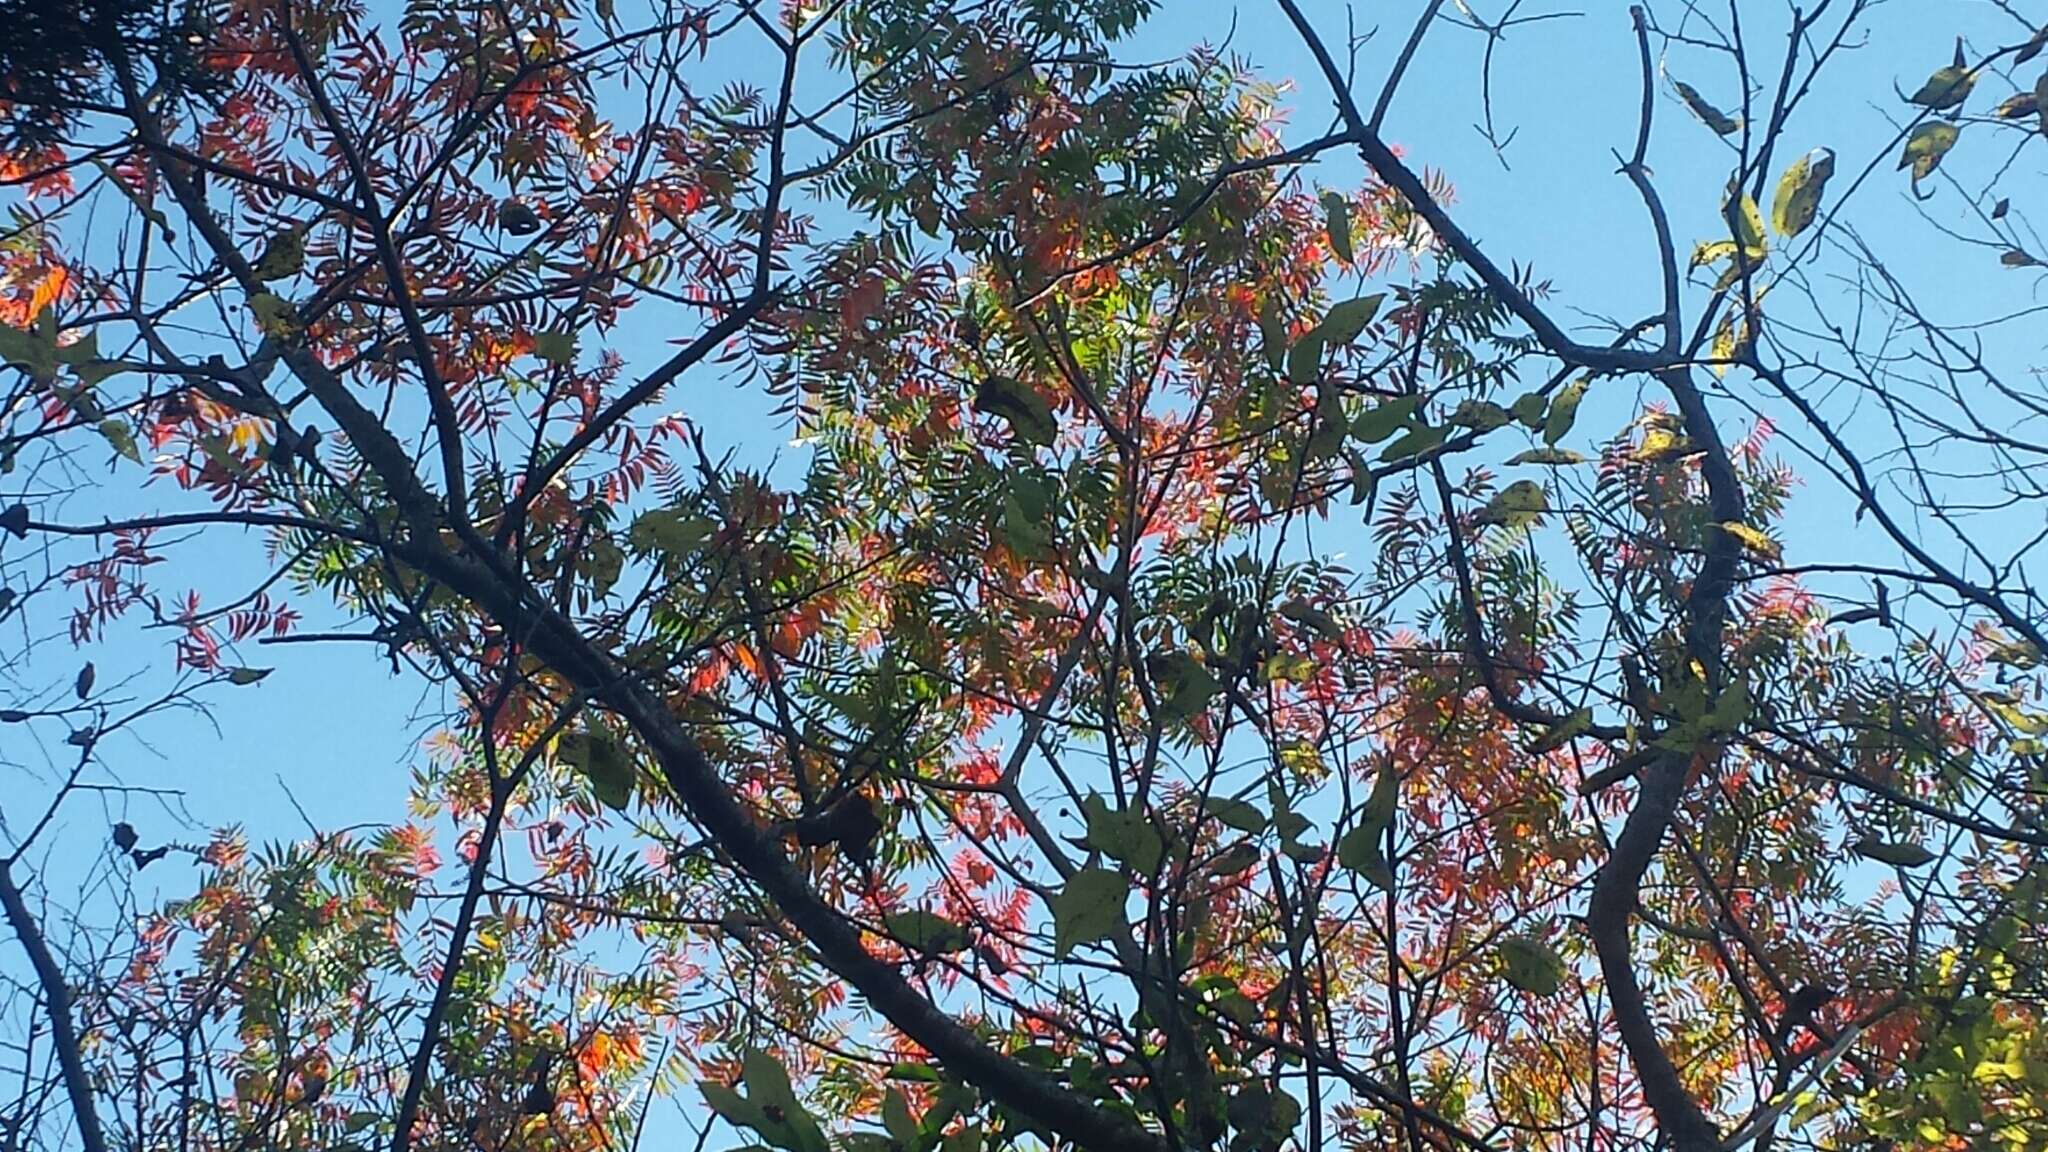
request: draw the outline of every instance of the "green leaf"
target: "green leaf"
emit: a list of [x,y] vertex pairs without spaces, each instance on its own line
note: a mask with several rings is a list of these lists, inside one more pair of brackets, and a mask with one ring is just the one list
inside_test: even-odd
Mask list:
[[1352,263],[1354,256],[1351,226],[1351,207],[1349,201],[1339,193],[1329,191],[1322,194],[1321,201],[1325,211],[1327,230],[1334,253],[1346,264]]
[[268,336],[281,340],[290,340],[300,331],[301,325],[295,305],[279,296],[269,292],[256,292],[248,297],[248,306],[259,330]]
[[1147,667],[1161,698],[1163,712],[1174,718],[1185,719],[1201,712],[1221,689],[1221,685],[1207,667],[1189,653],[1176,651],[1156,654],[1148,659]]
[[534,334],[534,354],[546,362],[560,366],[569,366],[575,361],[577,349],[577,341],[575,333],[550,331]]
[[1569,433],[1575,422],[1578,409],[1587,389],[1590,378],[1582,378],[1565,386],[1552,401],[1543,426],[1543,435],[1546,445],[1554,446]]
[[1459,404],[1450,417],[1450,423],[1458,426],[1471,428],[1479,432],[1487,432],[1507,425],[1512,419],[1510,412],[1499,405],[1488,401],[1473,399],[1467,399]]
[[925,1083],[939,1083],[942,1079],[941,1073],[929,1065],[905,1062],[899,1062],[891,1066],[884,1075],[885,1079],[903,1081]]
[[1531,430],[1536,430],[1542,427],[1548,400],[1541,392],[1532,391],[1524,394],[1516,399],[1509,407],[1510,414],[1525,427]]
[[1584,463],[1587,458],[1581,454],[1571,450],[1551,447],[1526,450],[1505,461],[1509,465],[1528,465],[1563,466]]
[[1055,959],[1064,959],[1077,945],[1107,939],[1124,920],[1128,888],[1122,876],[1111,870],[1100,868],[1084,868],[1070,877],[1065,886],[1050,902],[1055,924]]
[[1018,555],[1028,560],[1042,559],[1051,553],[1051,509],[1053,501],[1053,487],[1046,479],[1026,471],[1010,473],[1004,488],[1003,534],[1006,542]]
[[1773,225],[1779,233],[1789,238],[1797,235],[1810,225],[1815,218],[1827,183],[1834,171],[1835,156],[1832,150],[1823,147],[1812,150],[1788,167],[1779,181],[1773,203]]
[[912,1147],[921,1135],[919,1126],[910,1111],[907,1099],[899,1089],[892,1087],[885,1092],[881,1115],[883,1125],[893,1139],[904,1148]]
[[235,667],[226,670],[228,682],[236,686],[252,685],[261,681],[275,670],[270,668]]
[[1364,443],[1376,443],[1386,439],[1405,426],[1413,419],[1421,403],[1421,397],[1402,397],[1381,403],[1360,413],[1351,423],[1351,436]]
[[1749,263],[1753,265],[1761,261],[1769,248],[1761,211],[1753,198],[1731,185],[1723,204],[1723,216],[1740,251],[1748,257]]
[[1362,826],[1373,831],[1375,843],[1392,824],[1398,812],[1400,782],[1399,773],[1390,762],[1382,765],[1375,777],[1374,785],[1361,814]]
[[975,410],[999,417],[1007,423],[1013,435],[1022,442],[1042,447],[1051,447],[1056,437],[1059,426],[1048,401],[1035,390],[1012,378],[1001,376],[992,376],[985,379],[977,390],[974,402]]
[[940,915],[925,910],[914,909],[884,914],[883,922],[889,934],[916,951],[933,954],[948,954],[964,951],[969,945],[966,930],[960,925]]
[[1935,854],[1917,843],[1907,842],[1889,842],[1874,836],[1864,836],[1851,846],[1853,851],[1867,858],[1902,868],[1917,868],[1932,862],[1937,858]]
[[635,550],[644,554],[661,553],[676,555],[688,553],[712,534],[716,526],[712,521],[681,508],[651,510],[636,517],[628,531],[628,540]]
[[1263,832],[1267,825],[1267,818],[1257,807],[1244,800],[1225,797],[1211,797],[1203,802],[1203,811],[1228,826],[1253,835]]
[[48,324],[39,323],[35,328],[26,330],[0,324],[0,360],[27,371],[33,379],[44,384],[50,382],[57,374],[59,351],[55,342],[54,327],[54,314],[45,311],[52,321]]
[[1976,74],[1966,66],[1953,64],[1937,69],[1909,99],[1911,103],[1936,111],[1944,110],[1958,106],[1966,100],[1976,81]]
[[1282,371],[1286,359],[1288,347],[1288,328],[1280,312],[1280,303],[1277,297],[1268,295],[1261,303],[1258,320],[1261,334],[1263,353],[1271,370],[1276,374]]
[[99,422],[97,429],[101,435],[117,453],[135,463],[141,464],[142,458],[137,443],[132,432],[126,422],[115,418],[108,418]]
[[1914,182],[1924,179],[1935,170],[1958,140],[1959,126],[1939,121],[1930,121],[1917,126],[1908,137],[1898,165],[1900,169],[1910,168]]
[[617,737],[601,724],[593,724],[585,729],[564,733],[557,740],[557,757],[590,780],[594,796],[602,803],[616,811],[624,811],[630,803],[637,778],[637,770]]
[[1515,482],[1495,495],[1477,517],[1480,524],[1495,524],[1514,529],[1526,527],[1537,522],[1548,509],[1547,494],[1540,484],[1528,479]]
[[1404,435],[1389,445],[1381,454],[1382,461],[1389,461],[1411,457],[1431,450],[1441,445],[1447,437],[1447,429],[1424,426],[1414,426]]
[[87,331],[84,335],[68,344],[57,347],[55,356],[58,363],[68,366],[75,366],[100,358],[97,343],[97,331]]
[[1304,386],[1315,382],[1321,374],[1321,363],[1326,347],[1325,339],[1316,331],[1311,331],[1289,350],[1286,361],[1288,381],[1294,385]]
[[1256,846],[1246,842],[1240,842],[1221,852],[1209,861],[1208,868],[1214,875],[1229,876],[1238,874],[1258,863],[1262,856]]
[[1357,338],[1376,316],[1384,300],[1384,294],[1372,294],[1332,305],[1315,330],[1330,345],[1345,345]]
[[757,1129],[768,1122],[762,1108],[748,1100],[732,1087],[712,1081],[701,1081],[699,1087],[707,1104],[717,1115],[735,1125]]
[[1560,990],[1564,973],[1563,962],[1554,949],[1537,937],[1506,937],[1498,943],[1497,950],[1503,966],[1503,976],[1513,987],[1536,996],[1551,996]]
[[1382,891],[1391,891],[1395,882],[1391,868],[1383,853],[1377,834],[1370,827],[1360,826],[1349,830],[1337,843],[1338,863],[1357,874]]
[[1561,747],[1571,739],[1589,730],[1592,724],[1592,714],[1589,709],[1581,708],[1573,712],[1552,726],[1526,749],[1531,756],[1541,755]]
[[1086,843],[1144,876],[1156,872],[1163,856],[1164,843],[1160,833],[1141,812],[1112,809],[1102,797],[1093,793],[1082,803],[1087,825]]
[[345,1132],[352,1135],[362,1132],[376,1125],[382,1118],[379,1114],[371,1112],[353,1112],[348,1115],[344,1123]]
[[1688,84],[1674,79],[1673,84],[1679,95],[1690,111],[1718,135],[1727,136],[1739,131],[1741,127],[1741,118],[1732,117],[1721,111],[1705,99],[1698,91]]
[[1343,628],[1339,621],[1327,610],[1317,607],[1300,598],[1294,598],[1281,605],[1278,611],[1282,617],[1310,628],[1327,639],[1340,640],[1343,635]]

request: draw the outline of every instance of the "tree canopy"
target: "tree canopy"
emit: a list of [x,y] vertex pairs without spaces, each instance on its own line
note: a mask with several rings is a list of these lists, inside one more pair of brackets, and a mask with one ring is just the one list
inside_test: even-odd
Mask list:
[[[0,1146],[10,1150],[630,1150],[645,1140],[806,1152],[1766,1149],[2027,1151],[2048,1142],[2048,818],[2047,610],[2028,569],[2048,531],[2038,336],[2048,25],[2009,0],[1904,12],[1873,0],[1665,2],[1539,13],[1499,1],[1376,5],[1370,36],[1333,5],[1245,0],[1310,70],[1287,78],[1228,46],[1151,50],[1193,0],[491,1],[0,1],[0,391],[0,895],[15,948],[0,966]],[[235,721],[294,693],[346,708],[351,690],[294,668],[310,644],[425,690],[435,731],[383,822],[258,841],[152,786],[141,755],[174,720],[210,717],[221,773],[249,773]],[[1468,218],[1432,141],[1477,131],[1505,166],[1584,125],[1521,123],[1494,70],[1549,35],[1547,73],[1622,76],[1630,128],[1582,188],[1627,191],[1632,219],[1607,221],[1622,288],[1557,277],[1525,256],[1548,217]],[[1444,37],[1484,45],[1467,115],[1408,98]],[[1620,35],[1626,59],[1574,48],[1566,24]]]

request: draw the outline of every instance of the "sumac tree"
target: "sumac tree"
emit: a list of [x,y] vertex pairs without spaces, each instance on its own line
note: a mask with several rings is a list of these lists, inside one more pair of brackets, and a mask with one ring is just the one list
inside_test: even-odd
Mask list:
[[[1527,271],[1517,248],[1544,220],[1462,221],[1427,144],[1446,127],[1396,97],[1441,36],[1485,37],[1480,130],[1514,148],[1490,69],[1535,20],[1419,1],[1407,36],[1367,43],[1292,0],[1250,6],[1301,50],[1300,99],[1221,50],[1149,51],[1185,3],[1120,0],[405,4],[203,0],[189,7],[35,9],[80,36],[58,52],[7,43],[11,222],[0,250],[0,528],[9,627],[95,649],[136,621],[176,637],[121,662],[224,717],[295,684],[289,642],[347,645],[450,701],[401,820],[255,848],[231,830],[178,851],[198,868],[190,898],[139,913],[98,952],[53,959],[14,800],[0,885],[23,952],[9,1148],[602,1149],[636,1144],[653,1095],[692,1081],[723,1136],[782,1149],[1583,1148],[2031,1148],[2048,1122],[2044,1033],[2042,608],[2027,567],[2041,537],[2040,384],[2026,367],[2042,246],[2026,218],[2048,116],[2038,16],[1990,2],[1963,29],[1864,0],[1605,9],[1577,19],[1623,32],[1634,129],[1587,183],[1630,191],[1648,297],[1601,323],[1612,293]],[[41,814],[77,805],[110,710],[64,656],[23,662],[13,728],[77,753]],[[175,559],[256,533],[261,571],[187,588]],[[1711,181],[1659,177],[1651,156],[1711,149]],[[1895,91],[1841,66],[1881,54]],[[1872,101],[1890,118],[1879,132],[1838,110]]]

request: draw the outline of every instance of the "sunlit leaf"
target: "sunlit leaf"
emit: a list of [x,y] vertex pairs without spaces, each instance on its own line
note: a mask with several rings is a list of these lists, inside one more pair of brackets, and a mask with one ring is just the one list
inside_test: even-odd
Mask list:
[[1078,945],[1106,940],[1124,921],[1128,885],[1117,872],[1100,868],[1083,868],[1069,878],[1063,888],[1051,901],[1055,932],[1054,954],[1062,960]]

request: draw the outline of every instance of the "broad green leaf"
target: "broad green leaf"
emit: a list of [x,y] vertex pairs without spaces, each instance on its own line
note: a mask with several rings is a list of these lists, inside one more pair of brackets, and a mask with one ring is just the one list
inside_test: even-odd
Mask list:
[[1586,392],[1590,378],[1582,378],[1563,387],[1552,400],[1543,425],[1543,435],[1546,445],[1554,446],[1569,433],[1575,422],[1578,409]]
[[1478,523],[1499,525],[1513,529],[1526,527],[1537,522],[1548,509],[1547,493],[1540,484],[1528,479],[1515,482],[1495,495],[1477,517]]
[[1339,839],[1336,847],[1339,864],[1361,876],[1381,891],[1391,891],[1394,885],[1394,878],[1379,841],[1380,833],[1362,825],[1352,829]]
[[235,667],[226,669],[227,679],[232,685],[241,686],[252,685],[261,681],[273,672],[272,668]]
[[1741,130],[1741,121],[1739,117],[1732,117],[1718,109],[1689,84],[1674,79],[1673,84],[1681,99],[1692,113],[1718,135],[1727,136]]
[[1914,868],[1923,866],[1937,859],[1935,854],[1918,844],[1910,842],[1890,842],[1874,836],[1864,836],[1852,845],[1852,850],[1867,858],[1902,868]]
[[1585,463],[1586,457],[1575,451],[1552,447],[1524,450],[1505,462],[1509,465],[1529,465],[1562,466]]
[[1420,397],[1402,397],[1383,402],[1360,413],[1351,423],[1351,436],[1364,443],[1376,443],[1386,439],[1405,426],[1413,419],[1421,403]]
[[914,1146],[920,1134],[920,1127],[910,1111],[908,1102],[901,1090],[891,1087],[885,1093],[881,1114],[882,1123],[889,1134],[901,1147],[908,1148]]
[[1206,666],[1189,653],[1174,651],[1154,655],[1148,659],[1147,667],[1160,697],[1163,711],[1172,718],[1185,719],[1201,712],[1221,689],[1220,684]]
[[1262,301],[1258,319],[1261,335],[1263,352],[1269,367],[1276,374],[1283,370],[1288,350],[1288,331],[1286,323],[1280,312],[1280,303],[1277,297],[1269,295]]
[[1316,382],[1321,373],[1321,363],[1326,347],[1325,338],[1316,331],[1311,331],[1288,351],[1286,362],[1288,381],[1296,385],[1303,386]]
[[1361,814],[1362,826],[1373,830],[1375,842],[1392,825],[1398,810],[1400,787],[1399,773],[1390,762],[1382,765],[1375,777],[1374,785]]
[[1310,628],[1327,639],[1338,640],[1343,636],[1343,627],[1330,612],[1297,597],[1290,600],[1280,606],[1279,612],[1282,617]]
[[1450,423],[1458,426],[1471,428],[1480,432],[1487,432],[1507,425],[1512,419],[1511,413],[1497,404],[1485,400],[1467,399],[1459,404],[1450,417]]
[[101,420],[97,426],[100,434],[117,453],[135,463],[141,463],[142,459],[139,448],[132,432],[125,421],[115,418]]
[[248,307],[258,329],[266,335],[281,340],[290,340],[301,330],[301,324],[296,307],[290,302],[275,294],[268,292],[257,292],[248,296]]
[[1752,701],[1747,682],[1739,680],[1723,688],[1711,709],[1701,719],[1702,730],[1706,733],[1718,735],[1735,732],[1749,717],[1752,710]]
[[533,338],[535,355],[546,362],[560,366],[572,365],[577,355],[577,340],[574,333],[549,331],[535,334]]
[[763,1049],[750,1048],[744,1055],[742,1065],[742,1080],[750,1100],[763,1107],[776,1106],[793,1111],[800,1107],[788,1073],[781,1063]]
[[1564,973],[1563,961],[1545,941],[1534,937],[1504,937],[1496,947],[1503,966],[1503,976],[1513,987],[1536,996],[1551,996],[1560,990]]
[[1407,458],[1427,452],[1440,446],[1446,438],[1448,429],[1419,425],[1410,428],[1407,433],[1389,445],[1381,454],[1381,460],[1388,461]]
[[1384,294],[1373,294],[1332,305],[1315,330],[1327,344],[1340,346],[1353,341],[1376,316],[1384,300]]
[[1004,507],[1002,529],[1004,540],[1016,554],[1028,560],[1040,560],[1050,554],[1052,541],[1051,524],[1052,488],[1044,479],[1026,472],[1011,473],[1004,489]]
[[1323,193],[1321,201],[1325,211],[1326,225],[1333,252],[1346,264],[1352,263],[1354,256],[1351,225],[1351,207],[1349,201],[1339,193],[1332,191]]
[[1267,818],[1257,807],[1241,799],[1222,797],[1211,797],[1203,802],[1203,812],[1228,826],[1250,834],[1256,835],[1264,831],[1267,825]]
[[1540,392],[1532,391],[1519,396],[1509,407],[1510,414],[1525,427],[1533,431],[1542,427],[1546,410],[1548,406],[1548,399]]
[[54,339],[54,325],[38,325],[34,328],[26,330],[0,324],[0,360],[27,371],[37,382],[47,383],[56,377],[59,360],[59,350]]
[[1731,185],[1723,204],[1723,218],[1728,224],[1739,251],[1746,254],[1751,265],[1760,262],[1769,248],[1761,211],[1753,198]]
[[636,517],[628,531],[628,541],[641,554],[663,553],[673,555],[688,553],[712,534],[716,526],[712,521],[679,508],[649,510]]
[[883,923],[889,934],[914,950],[934,954],[944,954],[962,952],[970,945],[966,931],[960,924],[921,908],[884,914]]
[[1163,855],[1163,839],[1156,827],[1140,812],[1112,809],[1102,797],[1092,793],[1083,804],[1087,827],[1085,842],[1111,858],[1125,864],[1141,875],[1149,876],[1157,870]]
[[699,1087],[707,1104],[717,1115],[735,1125],[757,1129],[768,1121],[760,1106],[751,1102],[732,1087],[712,1081],[701,1081]]
[[1220,876],[1236,875],[1258,863],[1262,856],[1256,846],[1246,842],[1241,842],[1226,849],[1210,860],[1208,867],[1213,874]]
[[629,807],[638,771],[616,736],[600,723],[583,729],[564,733],[557,740],[557,757],[590,780],[594,795],[600,802],[617,811],[622,811]]
[[1773,202],[1773,227],[1787,238],[1796,236],[1810,225],[1815,218],[1827,184],[1834,171],[1835,156],[1831,150],[1821,147],[1812,150],[1789,166],[1780,178]]
[[1909,99],[1911,103],[1936,111],[1945,110],[1962,104],[1972,90],[1976,81],[1976,74],[1966,66],[1952,64],[1936,70]]
[[1910,168],[1913,180],[1917,183],[1933,172],[1956,143],[1959,136],[1959,126],[1941,121],[1930,121],[1917,126],[1908,137],[1898,165],[1900,169]]
[[1528,747],[1529,755],[1542,755],[1565,745],[1568,741],[1590,729],[1593,717],[1589,709],[1582,708],[1576,710],[1552,726]]
[[1051,900],[1051,910],[1055,924],[1055,959],[1064,959],[1077,945],[1100,941],[1109,937],[1124,920],[1128,886],[1120,874],[1104,868],[1084,868],[1070,877],[1062,891]]
[[1048,401],[1034,389],[1012,378],[1001,376],[990,376],[983,381],[977,390],[974,402],[975,410],[997,416],[1007,423],[1013,435],[1022,442],[1042,447],[1050,447],[1056,439],[1058,424]]

